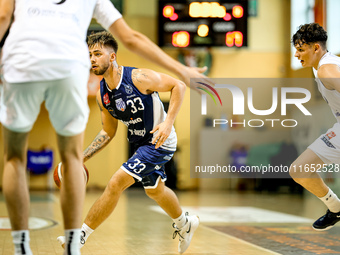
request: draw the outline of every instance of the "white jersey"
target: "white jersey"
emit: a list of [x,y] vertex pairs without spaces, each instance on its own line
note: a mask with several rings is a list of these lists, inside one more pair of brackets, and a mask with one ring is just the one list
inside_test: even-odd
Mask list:
[[[326,88],[325,87],[319,78],[318,79],[317,70],[313,67],[313,72],[317,82],[318,88],[323,97],[326,101],[330,107],[338,123],[340,123],[340,93],[336,90],[330,90]],[[318,66],[318,70],[322,65],[327,64],[334,64],[340,67],[340,57],[338,57],[334,55],[329,52],[328,52],[320,59]]]
[[84,65],[90,69],[90,63],[88,49],[86,42],[87,29],[93,16],[106,30],[118,19],[122,17],[109,0],[15,0],[14,21],[11,26],[9,34],[4,44],[2,60],[4,77],[6,82],[13,83],[49,80],[62,79],[71,76],[74,64]]

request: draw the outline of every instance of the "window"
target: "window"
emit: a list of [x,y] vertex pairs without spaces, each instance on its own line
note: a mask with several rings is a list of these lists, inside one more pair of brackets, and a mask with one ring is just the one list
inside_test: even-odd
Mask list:
[[328,37],[327,44],[328,50],[334,54],[340,54],[340,35],[339,31],[340,25],[340,17],[339,13],[340,7],[340,1],[338,0],[327,0],[327,8],[326,6],[327,14],[327,29]]
[[[315,0],[291,0],[291,38],[293,34],[297,31],[298,27],[303,24],[310,23],[314,22],[315,18],[314,17],[314,12]],[[292,45],[291,50],[291,68],[295,70],[298,69],[302,68],[300,63],[294,56],[295,52],[295,49]]]

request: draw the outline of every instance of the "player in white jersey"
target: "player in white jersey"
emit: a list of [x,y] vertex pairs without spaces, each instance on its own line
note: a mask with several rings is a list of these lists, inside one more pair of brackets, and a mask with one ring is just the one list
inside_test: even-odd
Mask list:
[[80,254],[78,243],[80,236],[81,217],[85,192],[85,184],[82,180],[82,166],[83,132],[86,126],[89,112],[87,104],[87,84],[90,64],[87,46],[85,42],[87,29],[93,16],[107,29],[121,16],[108,0],[91,0],[85,1],[79,0],[65,1],[39,0],[35,1],[23,0],[1,0],[0,5],[0,22],[0,41],[9,25],[10,18],[14,13],[14,20],[4,45],[2,58],[4,77],[4,86],[2,95],[0,119],[3,125],[4,148],[4,167],[3,190],[11,223],[15,254],[32,254],[29,244],[28,219],[29,209],[29,198],[25,174],[28,135],[38,115],[43,100],[49,113],[50,119],[57,133],[59,151],[64,167],[64,182],[61,188],[61,200],[67,244],[66,254]]
[[4,144],[5,148],[3,189],[11,222],[13,239],[16,254],[30,254],[28,224],[29,199],[25,175],[26,154],[28,135],[39,113],[41,103],[44,101],[52,123],[58,135],[58,142],[59,150],[64,167],[64,181],[61,191],[61,201],[68,248],[64,252],[68,254],[79,254],[78,240],[76,236],[80,236],[81,215],[84,196],[84,185],[81,181],[83,134],[88,119],[87,90],[88,71],[90,66],[87,46],[85,42],[87,29],[92,17],[96,18],[99,23],[121,40],[127,48],[173,72],[178,75],[189,85],[190,77],[205,78],[201,73],[206,69],[189,68],[184,66],[167,55],[145,36],[131,29],[125,22],[121,15],[113,6],[109,0],[62,0],[58,1],[50,0],[0,0],[0,42],[10,24],[13,13],[14,19],[4,46],[2,60],[5,84],[2,95],[0,119],[3,125]]
[[301,25],[299,29],[293,36],[292,41],[296,49],[295,55],[301,63],[303,67],[312,67],[317,83],[319,90],[323,97],[330,107],[337,121],[335,125],[313,142],[292,164],[290,170],[290,174],[294,180],[323,201],[328,208],[327,213],[314,222],[313,229],[320,231],[326,230],[334,226],[340,219],[340,201],[337,196],[324,182],[316,171],[311,171],[312,167],[321,166],[325,164],[340,164],[340,58],[328,52],[326,47],[327,35],[326,31],[317,23]]

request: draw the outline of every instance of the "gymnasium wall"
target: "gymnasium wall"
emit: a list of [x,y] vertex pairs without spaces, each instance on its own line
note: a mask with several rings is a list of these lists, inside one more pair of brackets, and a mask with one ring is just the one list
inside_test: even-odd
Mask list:
[[[211,50],[213,61],[210,76],[214,78],[232,77],[236,78],[269,77],[273,78],[280,77],[287,77],[289,73],[289,52],[290,48],[289,21],[289,0],[258,0],[258,16],[249,18],[249,47],[245,49],[237,49],[215,48]],[[105,187],[110,177],[127,158],[126,128],[120,125],[116,137],[106,149],[101,152],[86,164],[90,172],[90,178],[89,187]],[[190,115],[190,91],[187,89],[184,103],[178,116],[175,125],[178,136],[178,146],[181,150],[177,154],[179,188],[184,189],[198,188],[199,183],[197,179],[190,179],[189,167],[190,163],[190,124],[196,126],[196,121],[189,123]],[[138,0],[125,0],[124,13],[124,18],[131,27],[147,35],[151,40],[156,41],[156,14],[157,0],[142,0],[143,4]],[[48,114],[43,107],[42,111],[33,130],[29,140],[29,148],[37,149],[46,144],[56,152],[56,139],[48,118]],[[121,44],[118,54],[118,64],[148,68],[158,71],[170,73],[151,63],[129,52]],[[85,136],[84,148],[89,144],[101,128],[99,111],[94,98],[89,98],[91,113]],[[30,187],[35,188],[44,188],[47,184],[47,177],[30,177]],[[175,58],[179,52],[175,49],[166,49],[165,51]],[[200,129],[192,128],[193,136],[198,136]],[[169,100],[169,95],[160,95],[165,100]],[[56,154],[55,163],[59,162],[59,156]],[[0,157],[0,166],[3,167],[3,159]],[[197,155],[191,160],[197,160]],[[194,145],[191,149],[197,149]],[[198,152],[193,154],[198,155]]]
[[[211,48],[213,59],[210,77],[217,78],[242,78],[287,77],[289,68],[290,39],[289,22],[289,0],[258,0],[258,13],[257,17],[249,17],[249,47],[244,49]],[[178,182],[180,188],[185,189],[195,188],[200,185],[198,179],[190,179],[190,149],[189,143],[190,137],[190,124],[191,126],[191,136],[196,138],[191,149],[196,151],[191,153],[193,162],[197,161],[199,157],[199,147],[200,127],[203,119],[199,117],[190,119],[190,91],[187,89],[184,103],[175,124],[179,142],[178,145],[181,150],[177,154],[178,168]],[[157,39],[156,34],[157,27],[155,21],[157,5],[154,0],[143,1],[143,6],[136,5],[134,1],[128,0],[125,7],[127,11],[125,15],[129,24],[137,30],[142,32],[149,36],[154,41]],[[124,61],[135,63],[139,66],[147,67],[164,72],[167,72],[157,67],[148,63],[128,52],[124,52],[124,60],[120,51],[120,62]],[[174,57],[178,54],[177,50],[169,50],[168,48],[167,52]],[[214,180],[215,184],[222,180]],[[197,93],[191,96],[198,97]],[[263,102],[264,105],[269,102]]]

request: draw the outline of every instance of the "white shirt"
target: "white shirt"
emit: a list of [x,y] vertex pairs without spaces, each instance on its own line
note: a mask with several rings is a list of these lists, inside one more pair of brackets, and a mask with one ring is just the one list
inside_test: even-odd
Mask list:
[[[326,101],[330,107],[338,123],[340,123],[340,93],[336,90],[330,90],[326,88],[318,77],[317,74],[317,70],[313,67],[313,72],[317,82],[318,88],[323,97]],[[325,53],[319,62],[318,66],[318,70],[322,65],[327,64],[334,64],[339,66],[340,68],[340,57],[338,57],[334,55],[327,51],[326,55]]]
[[12,83],[60,79],[70,76],[73,68],[75,64],[80,64],[90,68],[90,63],[88,49],[86,42],[87,29],[93,16],[106,30],[118,19],[122,17],[118,11],[109,0],[15,0],[14,21],[4,45],[2,58],[4,78],[7,82]]

